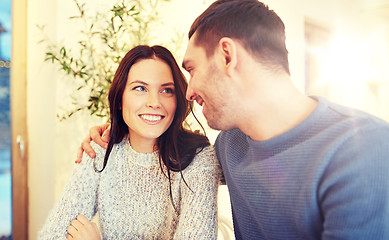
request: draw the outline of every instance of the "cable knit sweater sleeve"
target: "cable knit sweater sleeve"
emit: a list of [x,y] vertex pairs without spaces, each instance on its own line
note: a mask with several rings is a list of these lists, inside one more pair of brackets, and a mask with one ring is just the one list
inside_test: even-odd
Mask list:
[[184,170],[183,175],[190,189],[183,183],[181,185],[181,194],[180,215],[176,233],[175,233],[174,239],[217,239],[217,194],[219,182],[221,174],[221,169],[212,146],[210,146],[203,149],[203,151],[196,155],[192,163]]
[[[66,239],[67,229],[72,220],[76,218],[78,214],[83,214],[90,220],[96,212],[96,195],[97,191],[99,174],[94,171],[93,159],[90,159],[85,153],[81,163],[74,165],[69,179],[64,189],[54,207],[49,214],[43,227],[38,234],[38,239]],[[101,153],[98,153],[97,156],[105,156]],[[94,147],[94,149],[98,149],[98,147]],[[103,151],[100,148],[99,151]]]

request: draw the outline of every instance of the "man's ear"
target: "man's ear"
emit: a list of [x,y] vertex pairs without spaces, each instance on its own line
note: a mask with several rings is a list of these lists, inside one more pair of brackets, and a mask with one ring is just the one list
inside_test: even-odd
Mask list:
[[218,50],[220,54],[221,58],[222,56],[223,65],[226,71],[226,74],[230,75],[235,68],[237,64],[237,51],[236,44],[233,39],[226,37],[224,37],[219,40],[218,46]]

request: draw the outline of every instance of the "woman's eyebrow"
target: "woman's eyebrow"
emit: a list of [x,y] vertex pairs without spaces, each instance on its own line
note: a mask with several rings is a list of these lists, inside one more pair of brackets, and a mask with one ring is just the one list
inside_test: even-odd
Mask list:
[[130,84],[138,84],[149,85],[149,84],[143,81],[139,80],[135,80],[129,83]]
[[170,82],[160,85],[164,87],[167,86],[174,86],[174,83],[173,82]]

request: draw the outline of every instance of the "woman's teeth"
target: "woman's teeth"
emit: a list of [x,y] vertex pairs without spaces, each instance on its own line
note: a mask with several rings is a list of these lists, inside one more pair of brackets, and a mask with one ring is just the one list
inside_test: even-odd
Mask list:
[[141,118],[148,121],[158,121],[162,119],[162,116],[158,115],[140,115]]

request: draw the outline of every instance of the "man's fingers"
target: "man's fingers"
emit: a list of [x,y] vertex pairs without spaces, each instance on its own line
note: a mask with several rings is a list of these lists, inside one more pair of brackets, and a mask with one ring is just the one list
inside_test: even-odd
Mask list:
[[81,146],[78,148],[77,155],[77,157],[75,163],[80,163],[82,159],[83,152],[84,152]]
[[[107,129],[108,129],[110,125],[108,124],[103,124],[105,125],[96,126],[91,128],[89,133],[92,140],[96,143],[102,147],[106,149],[108,145],[109,137],[109,132],[108,135],[108,141],[104,141],[102,138],[102,136]],[[107,136],[105,136],[105,139],[107,139]]]
[[92,127],[88,136],[82,141],[81,146],[78,150],[77,154],[77,158],[75,162],[76,163],[80,163],[82,160],[83,152],[86,152],[89,157],[94,158],[96,157],[96,154],[90,143],[91,143],[92,140],[99,145],[104,148],[107,149],[108,144],[109,140],[110,130],[110,124],[103,124],[103,125]]
[[81,145],[81,147],[83,150],[84,151],[90,156],[88,157],[94,158],[96,157],[96,153],[95,152],[91,146],[90,144],[91,140],[91,137],[89,136],[86,138],[85,138]]
[[103,133],[101,138],[103,139],[101,140],[107,143],[109,142],[110,138],[110,133],[111,127],[109,124],[109,126]]

